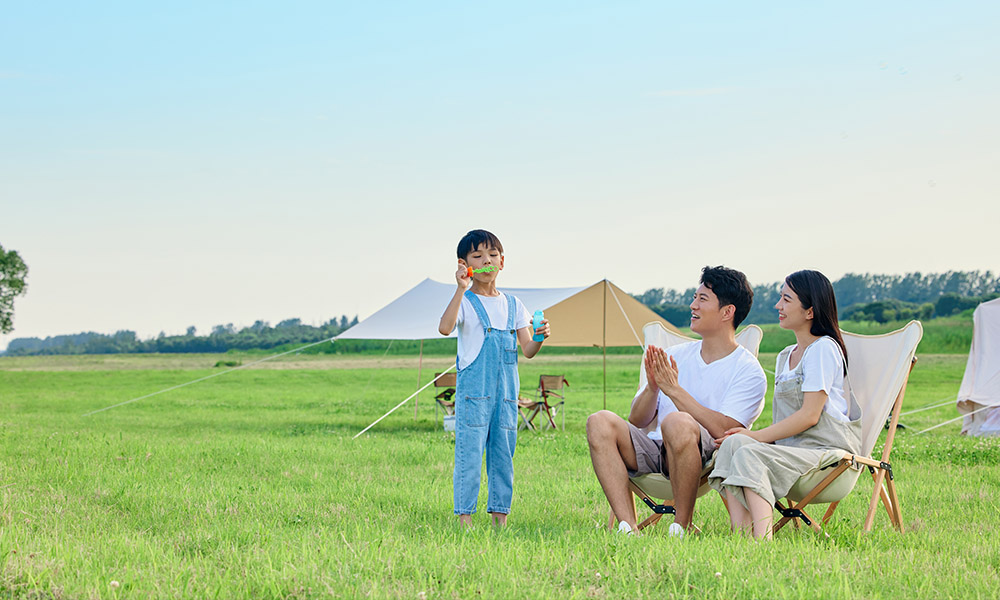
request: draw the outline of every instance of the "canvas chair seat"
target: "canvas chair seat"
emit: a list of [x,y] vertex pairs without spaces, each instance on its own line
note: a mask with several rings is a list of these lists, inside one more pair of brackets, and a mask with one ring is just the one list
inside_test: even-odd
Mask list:
[[[651,473],[629,478],[629,486],[634,498],[641,499],[655,514],[638,524],[640,530],[657,522],[665,514],[673,514],[673,492],[671,482],[660,473]],[[650,345],[666,348],[696,340],[664,328],[659,322],[652,322],[643,327],[644,349]],[[756,356],[762,337],[762,331],[757,325],[748,325],[736,335],[736,341]],[[702,471],[696,497],[704,496],[710,489],[707,478],[714,464],[714,459]],[[648,384],[644,367],[645,351],[640,366],[640,375],[639,390]],[[655,422],[641,429],[646,433],[651,432],[655,426]],[[609,518],[608,528],[613,528],[615,519],[613,511]],[[660,499],[661,503],[655,503],[652,499]]]
[[[632,482],[651,497],[667,501],[673,501],[673,493],[672,486],[669,480],[660,473],[649,473],[630,478],[631,483]],[[707,477],[698,487],[697,497],[701,497],[711,489],[707,482]],[[709,465],[702,473],[703,478],[711,471],[712,465]]]
[[[829,468],[813,470],[798,479],[782,502],[777,502],[776,507],[783,517],[773,526],[775,533],[788,522],[802,520],[818,532],[821,526],[804,511],[811,504],[830,504],[821,522],[827,523],[843,498],[854,488],[863,468],[868,468],[874,480],[874,487],[864,525],[864,531],[870,531],[880,499],[894,527],[902,532],[901,512],[890,460],[890,455],[909,374],[915,361],[916,348],[922,336],[922,327],[919,321],[910,321],[905,327],[889,333],[869,336],[842,332],[847,351],[849,384],[862,410],[861,452],[855,455],[845,452],[840,461]],[[886,439],[878,461],[870,456],[886,421]]]
[[[812,499],[813,503],[829,503],[841,501],[854,487],[861,473],[861,469],[849,469],[839,476]],[[824,469],[815,469],[800,477],[788,492],[786,498],[798,503],[803,499],[830,474],[832,467]],[[849,460],[851,455],[845,452],[845,459]]]

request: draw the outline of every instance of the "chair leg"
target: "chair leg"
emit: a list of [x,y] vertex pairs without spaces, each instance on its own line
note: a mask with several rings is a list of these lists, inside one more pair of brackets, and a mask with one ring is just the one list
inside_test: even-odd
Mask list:
[[[800,508],[801,512],[808,518],[811,523],[812,529],[818,533],[822,531],[819,523],[814,519],[806,513],[804,509]],[[795,520],[798,521],[798,519]]]
[[885,485],[889,480],[885,477],[883,480],[883,484],[880,490],[880,499],[884,508],[886,509],[887,515],[894,527],[895,526],[894,519],[894,511]]
[[882,469],[877,469],[875,474],[873,474],[874,480],[874,487],[869,505],[869,508],[864,525],[864,531],[867,532],[871,531],[874,519],[875,513],[880,497],[883,492],[882,485],[885,473]]
[[[539,408],[535,407],[534,408],[524,409],[519,409],[519,413],[523,422],[519,429],[525,429],[536,430],[536,426],[532,423],[538,412]],[[528,415],[524,414],[527,410]]]
[[899,512],[898,499],[895,493],[895,486],[892,478],[883,478],[883,485],[880,490],[880,498],[889,518],[891,523],[897,530],[902,531],[902,525]]
[[[783,517],[773,524],[772,529],[772,535],[778,532],[785,525],[791,519],[787,517]],[[775,506],[783,508],[783,506],[780,501],[777,501]]]
[[896,528],[901,534],[903,531],[903,526],[901,516],[901,508],[893,479],[889,478],[887,481],[888,494],[893,508],[893,521]]
[[638,530],[642,530],[650,525],[654,525],[661,519],[663,515],[655,513],[640,523],[638,525]]
[[555,423],[553,419],[552,410],[547,404],[543,409],[544,414],[545,412],[545,417],[548,422],[548,426],[553,429],[557,428]]
[[831,502],[823,518],[822,523],[826,524],[832,516],[838,505],[839,501],[835,502]]
[[532,430],[536,430],[537,431],[541,429],[541,425],[535,425],[534,421],[541,413],[541,408],[536,406],[532,411],[529,419],[529,423]]

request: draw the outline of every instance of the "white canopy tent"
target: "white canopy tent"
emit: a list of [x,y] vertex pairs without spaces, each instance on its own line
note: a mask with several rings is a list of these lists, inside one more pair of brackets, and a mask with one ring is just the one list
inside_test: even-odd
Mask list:
[[[554,332],[546,342],[548,346],[605,347],[642,345],[641,328],[649,322],[660,322],[670,331],[677,332],[677,328],[609,281],[605,279],[589,286],[558,288],[498,288],[502,291],[519,297],[528,311],[543,310]],[[439,318],[455,292],[455,283],[443,283],[426,279],[360,323],[338,335],[336,339],[422,340],[442,338],[438,330]]]
[[[338,335],[336,339],[422,340],[442,338],[438,330],[439,319],[455,292],[455,284],[437,282],[428,278],[363,321]],[[564,288],[498,288],[504,292],[511,293],[521,299],[528,311],[543,310],[585,289],[581,287]],[[450,337],[456,337],[454,331]]]
[[[549,346],[601,347],[632,346],[642,347],[642,328],[646,323],[658,322],[671,331],[677,332],[676,328],[654,312],[606,279],[589,286],[560,288],[498,288],[520,298],[528,312],[543,310],[552,327],[552,334],[545,343]],[[440,317],[455,292],[455,283],[443,283],[426,279],[360,323],[338,335],[335,339],[421,340],[421,364],[422,360],[422,340],[442,338],[438,328]]]
[[957,407],[959,412],[965,415],[961,433],[965,435],[984,436],[1000,436],[1000,298],[980,304],[974,312],[973,323],[973,338],[967,365],[958,395]]

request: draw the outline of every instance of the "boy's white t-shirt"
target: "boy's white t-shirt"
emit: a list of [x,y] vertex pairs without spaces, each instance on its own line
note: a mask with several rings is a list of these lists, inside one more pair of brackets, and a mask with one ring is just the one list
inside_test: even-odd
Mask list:
[[[763,411],[767,382],[763,369],[752,353],[741,346],[725,357],[706,364],[701,355],[702,342],[698,340],[665,349],[666,353],[676,360],[678,368],[678,382],[699,404],[736,420],[749,429]],[[656,428],[647,434],[652,440],[662,441],[660,425],[667,414],[677,411],[676,405],[660,390],[657,400]]]
[[[831,415],[841,420],[848,421],[848,406],[844,390],[844,364],[841,349],[834,339],[828,336],[823,336],[807,346],[801,359],[803,375],[802,392],[824,391],[829,397],[823,409]],[[786,357],[784,365],[776,364],[776,373],[784,366],[784,372],[777,378],[776,383],[787,381],[795,376],[794,370],[789,369],[790,352]]]
[[[463,369],[470,365],[476,358],[481,350],[484,339],[483,327],[478,316],[469,299],[463,295],[460,305],[457,319],[458,337],[458,368]],[[503,329],[507,327],[508,311],[507,296],[502,293],[497,296],[488,296],[476,295],[489,317],[491,326],[496,329]],[[521,301],[514,295],[515,305],[515,329],[531,326],[531,317]]]

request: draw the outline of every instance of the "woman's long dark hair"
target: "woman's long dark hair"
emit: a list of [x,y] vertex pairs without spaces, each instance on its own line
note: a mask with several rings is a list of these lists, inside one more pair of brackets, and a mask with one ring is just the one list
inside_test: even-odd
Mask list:
[[828,336],[835,340],[842,350],[844,358],[844,372],[847,373],[847,351],[839,327],[836,299],[832,284],[826,276],[816,270],[801,270],[787,276],[785,282],[795,293],[804,309],[813,308],[813,317],[810,330],[811,334],[817,336]]

